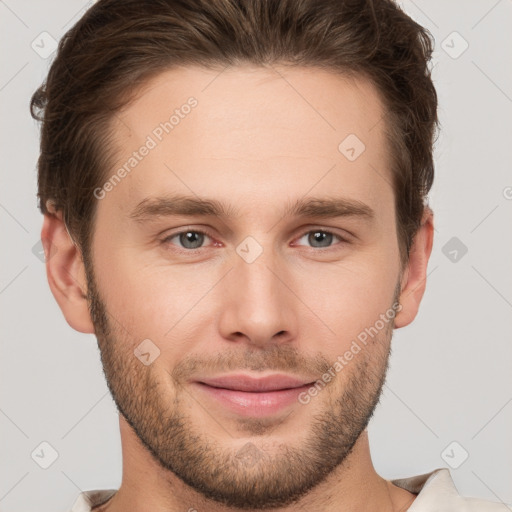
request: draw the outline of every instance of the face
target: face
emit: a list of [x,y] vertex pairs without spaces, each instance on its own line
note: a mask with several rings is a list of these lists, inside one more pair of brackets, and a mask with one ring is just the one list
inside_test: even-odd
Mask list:
[[[263,509],[291,504],[341,467],[368,423],[378,401],[385,378],[399,290],[400,275],[393,192],[380,102],[372,85],[321,70],[293,68],[276,73],[259,68],[239,67],[222,72],[193,68],[172,69],[154,78],[133,102],[113,119],[117,164],[106,177],[111,180],[100,190],[90,265],[86,268],[91,310],[107,382],[120,412],[163,470],[169,471],[205,497],[236,507]],[[294,382],[264,379],[277,375],[294,378]]]

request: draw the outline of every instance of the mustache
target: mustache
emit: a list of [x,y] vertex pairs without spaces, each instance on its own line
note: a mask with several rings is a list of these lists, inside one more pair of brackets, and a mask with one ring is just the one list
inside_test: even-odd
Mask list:
[[319,353],[311,357],[306,357],[298,352],[296,348],[289,345],[273,345],[266,349],[246,349],[242,352],[233,350],[227,350],[210,357],[202,355],[190,355],[175,365],[170,374],[177,383],[184,382],[199,374],[221,374],[243,370],[258,371],[266,371],[271,370],[276,372],[297,373],[308,375],[322,375],[333,365],[323,355]]

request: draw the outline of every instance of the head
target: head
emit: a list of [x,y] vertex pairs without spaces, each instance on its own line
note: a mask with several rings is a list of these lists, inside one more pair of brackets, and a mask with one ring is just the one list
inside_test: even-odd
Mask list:
[[[433,142],[437,120],[437,96],[427,67],[433,49],[429,34],[390,1],[199,0],[185,4],[175,1],[99,0],[62,39],[46,80],[32,97],[32,114],[42,122],[38,196],[45,219],[42,236],[57,246],[47,264],[50,286],[70,325],[78,331],[96,333],[107,382],[121,414],[159,465],[208,498],[239,507],[268,508],[293,502],[314,487],[346,461],[376,408],[385,378],[393,329],[409,324],[416,316],[425,286],[425,272],[432,245],[432,214],[425,200],[433,181]],[[273,414],[239,414],[206,395],[198,382],[215,376],[241,372],[293,374],[311,386],[297,402]],[[151,364],[143,364],[139,352],[150,353]]]

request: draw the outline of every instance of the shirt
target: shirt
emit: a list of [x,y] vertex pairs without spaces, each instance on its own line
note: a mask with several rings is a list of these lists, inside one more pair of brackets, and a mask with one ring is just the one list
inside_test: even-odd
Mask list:
[[[390,480],[393,484],[417,495],[412,505],[406,510],[410,512],[510,512],[512,507],[503,503],[493,502],[476,498],[460,496],[455,486],[448,468],[438,468],[429,473],[405,478]],[[70,512],[90,512],[94,506],[103,504],[118,491],[114,489],[94,490],[84,491],[80,493]]]

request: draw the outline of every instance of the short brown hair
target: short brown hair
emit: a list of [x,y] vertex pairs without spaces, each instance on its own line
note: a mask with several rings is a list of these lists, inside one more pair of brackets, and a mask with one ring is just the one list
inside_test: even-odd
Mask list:
[[391,155],[397,229],[402,267],[407,262],[413,238],[419,227],[425,206],[424,200],[432,185],[434,176],[433,145],[437,125],[437,96],[428,65],[434,47],[431,34],[405,14],[393,0],[100,0],[63,36],[45,82],[33,95],[31,101],[31,115],[42,122],[40,156],[38,162],[38,189],[39,207],[42,213],[48,213],[46,202],[51,199],[58,210],[62,210],[65,223],[86,260],[90,251],[97,201],[92,192],[106,180],[112,164],[112,135],[108,126],[117,111],[128,104],[139,88],[150,78],[177,65],[199,65],[212,69],[248,63],[260,66],[276,64],[317,67],[347,75],[367,77],[376,88],[385,107],[384,125]]

